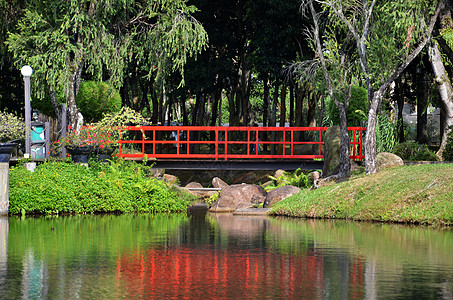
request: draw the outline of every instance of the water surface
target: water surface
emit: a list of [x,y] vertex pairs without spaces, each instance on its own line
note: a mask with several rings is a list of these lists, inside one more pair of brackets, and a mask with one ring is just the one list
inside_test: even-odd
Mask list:
[[453,230],[385,224],[258,217],[234,216],[230,214],[168,215],[129,215],[110,215],[26,218],[13,217],[0,219],[0,299],[148,299],[153,298],[198,299],[202,298],[231,299],[281,298],[306,299],[453,299]]

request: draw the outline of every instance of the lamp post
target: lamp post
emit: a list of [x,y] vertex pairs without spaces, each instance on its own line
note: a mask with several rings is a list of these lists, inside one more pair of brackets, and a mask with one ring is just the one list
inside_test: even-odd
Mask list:
[[24,156],[25,158],[29,158],[30,157],[31,149],[30,132],[31,124],[31,116],[30,93],[30,76],[31,76],[33,72],[32,68],[28,65],[26,65],[21,68],[21,73],[24,77],[25,95],[25,124],[26,128],[25,143],[25,152]]

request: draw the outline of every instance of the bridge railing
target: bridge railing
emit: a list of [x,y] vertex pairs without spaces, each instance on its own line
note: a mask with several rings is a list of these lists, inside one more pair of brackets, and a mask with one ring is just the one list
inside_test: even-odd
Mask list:
[[[143,157],[154,158],[177,159],[181,158],[188,159],[227,159],[323,159],[324,134],[328,127],[231,127],[209,126],[130,126],[120,131],[119,150],[118,156],[126,158],[139,158]],[[363,160],[363,134],[366,128],[360,127],[349,127],[351,160]]]

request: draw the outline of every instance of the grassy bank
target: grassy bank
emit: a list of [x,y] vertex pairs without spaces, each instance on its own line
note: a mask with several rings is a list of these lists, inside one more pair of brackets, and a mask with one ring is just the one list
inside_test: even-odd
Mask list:
[[149,166],[132,162],[125,162],[120,160],[109,164],[92,163],[89,168],[69,162],[49,162],[38,165],[34,172],[29,172],[22,166],[10,168],[9,210],[10,214],[26,214],[101,213],[113,212],[117,213],[136,212],[174,212],[185,211],[188,205],[194,200],[193,196],[179,190],[152,176]]
[[347,181],[310,191],[305,189],[300,193],[284,200],[274,206],[271,211],[272,214],[296,217],[325,218],[334,218],[358,220],[447,225],[453,225],[453,164],[437,164],[435,165],[423,165],[405,166],[387,169],[373,175],[354,177]]

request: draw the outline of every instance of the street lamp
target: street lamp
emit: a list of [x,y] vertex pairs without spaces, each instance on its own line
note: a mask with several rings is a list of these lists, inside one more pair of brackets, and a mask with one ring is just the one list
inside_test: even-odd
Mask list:
[[30,76],[32,75],[33,71],[33,69],[28,65],[26,65],[21,68],[21,73],[24,77],[25,95],[25,124],[26,128],[25,145],[25,152],[24,156],[25,158],[29,158],[30,157],[31,149],[30,134],[31,122],[31,116],[30,93]]

